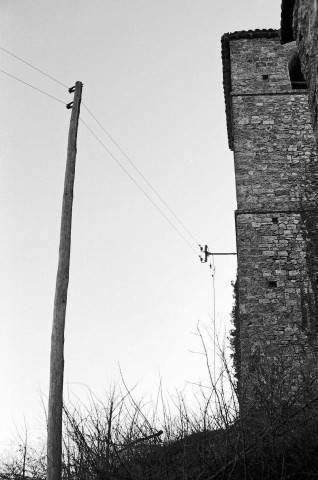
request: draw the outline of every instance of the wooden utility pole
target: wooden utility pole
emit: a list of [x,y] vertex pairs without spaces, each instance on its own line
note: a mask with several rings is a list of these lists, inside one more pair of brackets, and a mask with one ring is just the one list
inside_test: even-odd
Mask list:
[[62,421],[63,399],[64,353],[64,341],[65,319],[69,278],[72,215],[73,195],[77,146],[77,140],[78,124],[82,91],[82,82],[76,82],[76,86],[70,89],[71,94],[74,90],[74,100],[67,107],[72,109],[69,132],[62,211],[60,236],[59,257],[54,304],[53,323],[51,341],[50,372],[50,385],[48,409],[47,459],[47,480],[61,480],[62,476]]

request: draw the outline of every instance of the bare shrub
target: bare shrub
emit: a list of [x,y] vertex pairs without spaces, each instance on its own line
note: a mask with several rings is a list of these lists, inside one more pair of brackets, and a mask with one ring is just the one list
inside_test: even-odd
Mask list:
[[[318,408],[317,381],[310,357],[297,370],[303,381],[295,381],[291,358],[286,363],[283,357],[277,357],[275,362],[262,363],[254,356],[245,385],[237,398],[237,384],[224,344],[213,338],[198,326],[197,333],[201,341],[203,357],[206,363],[207,381],[196,385],[193,396],[189,399],[184,391],[166,397],[160,384],[156,401],[135,400],[133,389],[128,388],[123,378],[118,387],[111,389],[106,399],[99,399],[90,391],[88,402],[70,401],[64,407],[63,480],[99,480],[104,479],[157,480],[268,479],[300,479],[318,475]],[[0,480],[19,480],[24,479],[45,480],[45,458],[43,452],[28,447],[27,437],[14,458],[1,464]],[[215,369],[209,360],[216,347],[219,369]],[[251,388],[255,389],[253,400],[244,394]]]

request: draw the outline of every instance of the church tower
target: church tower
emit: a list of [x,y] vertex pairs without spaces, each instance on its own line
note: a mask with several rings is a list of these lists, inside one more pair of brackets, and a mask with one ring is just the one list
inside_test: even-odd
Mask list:
[[238,260],[236,333],[239,345],[235,353],[238,365],[239,393],[256,403],[273,394],[273,384],[281,397],[286,397],[297,390],[310,376],[309,367],[316,357],[318,322],[317,314],[318,300],[317,281],[318,277],[317,262],[313,261],[310,215],[317,189],[317,164],[314,139],[308,107],[306,84],[302,75],[295,42],[281,45],[278,30],[255,30],[238,32],[222,35],[222,50],[224,87],[229,147],[234,153],[237,204],[236,217],[236,228]]

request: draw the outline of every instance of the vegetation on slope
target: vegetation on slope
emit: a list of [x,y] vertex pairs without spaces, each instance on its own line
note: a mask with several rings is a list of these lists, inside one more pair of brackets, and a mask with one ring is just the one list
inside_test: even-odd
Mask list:
[[[219,348],[219,356],[222,361],[222,366],[215,380],[210,370],[209,349],[205,344],[199,329],[207,365],[209,385],[198,385],[195,404],[190,406],[182,392],[165,400],[161,387],[155,402],[136,401],[132,391],[128,389],[123,379],[121,387],[114,388],[103,402],[90,393],[90,401],[85,405],[77,401],[64,407],[63,480],[179,480],[246,479],[303,479],[318,475],[318,396],[316,392],[317,377],[308,379],[306,389],[289,388],[290,394],[288,398],[264,394],[262,400],[262,415],[252,404],[247,414],[239,416],[236,392],[236,380],[232,373],[223,349]],[[44,480],[46,463],[45,449],[32,449],[25,440],[20,445],[14,458],[2,460],[0,470],[0,480]],[[283,366],[279,373],[273,372],[274,378],[265,377],[273,392],[282,383],[284,374]]]

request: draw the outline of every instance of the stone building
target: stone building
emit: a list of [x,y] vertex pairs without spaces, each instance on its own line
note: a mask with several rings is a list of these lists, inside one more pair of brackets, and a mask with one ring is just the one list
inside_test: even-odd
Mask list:
[[312,233],[310,212],[315,204],[317,169],[315,143],[308,106],[308,92],[307,85],[301,73],[295,41],[282,45],[278,30],[255,30],[225,34],[222,38],[222,49],[224,88],[229,146],[234,153],[237,204],[236,221],[238,264],[236,333],[238,341],[235,353],[238,367],[240,397],[259,403],[266,402],[270,397],[273,402],[289,401],[292,391],[296,395],[300,385],[311,383],[314,370],[310,366],[316,358],[318,320],[317,316],[318,298],[317,279],[318,269],[313,271]]
[[282,0],[281,30],[281,42],[285,44],[295,40],[304,76],[308,85],[308,94],[309,108],[311,112],[312,122],[317,142],[318,140],[318,93],[317,89],[318,77],[318,0]]

